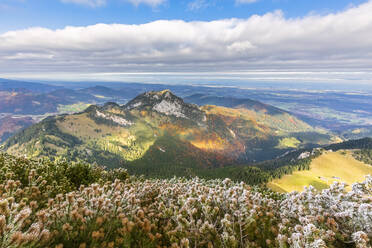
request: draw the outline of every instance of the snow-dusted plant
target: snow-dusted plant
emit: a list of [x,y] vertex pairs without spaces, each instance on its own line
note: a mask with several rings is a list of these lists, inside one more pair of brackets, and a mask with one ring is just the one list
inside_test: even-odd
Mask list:
[[[113,181],[94,183],[66,193],[56,182],[49,182],[44,179],[57,168],[48,167],[42,177],[37,169],[22,168],[21,174],[28,178],[22,182],[13,180],[17,167],[9,166],[10,159],[4,163],[3,171],[7,171],[5,177],[0,176],[0,248],[12,247],[112,247],[224,247],[292,247],[296,248],[343,247],[370,248],[372,238],[372,199],[371,193],[372,179],[369,175],[364,182],[353,185],[352,191],[346,193],[344,184],[336,183],[329,188],[319,192],[310,186],[302,192],[294,192],[275,198],[269,191],[253,189],[244,183],[237,183],[230,180],[212,180],[175,178],[171,179],[144,179],[124,177]],[[100,173],[102,178],[111,178],[104,173]],[[72,187],[69,183],[63,184]]]
[[287,194],[286,198],[280,203],[280,214],[282,221],[280,224],[280,236],[278,236],[278,240],[283,247],[289,246],[294,247],[342,247],[343,244],[349,244],[354,243],[358,247],[370,247],[370,241],[372,237],[372,213],[371,176],[367,176],[363,183],[354,184],[351,192],[346,192],[344,184],[336,182],[328,189],[318,192],[312,187],[305,188],[301,193],[295,192]]

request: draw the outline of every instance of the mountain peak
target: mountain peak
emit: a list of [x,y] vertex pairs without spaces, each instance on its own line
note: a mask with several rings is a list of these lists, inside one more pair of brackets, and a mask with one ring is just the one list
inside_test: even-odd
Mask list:
[[124,106],[126,110],[141,109],[145,109],[155,111],[169,116],[173,116],[181,118],[191,119],[199,121],[204,119],[205,113],[199,109],[197,105],[185,103],[182,98],[178,97],[169,90],[163,90],[161,91],[152,91],[146,92],[138,96],[129,102]]
[[173,94],[170,90],[165,90],[161,91],[150,91],[139,95],[125,105],[125,108],[130,110],[135,109],[144,108],[148,107],[156,109],[159,104],[164,104],[166,101],[168,104],[177,105],[183,105],[185,104],[182,99]]
[[156,94],[165,95],[166,93],[170,94],[174,94],[170,91],[172,90],[167,89],[160,91],[151,91]]
[[159,99],[174,99],[176,98],[181,99],[174,94],[168,89],[164,89],[166,90],[158,91],[150,91],[143,94],[145,97],[154,98],[158,100]]

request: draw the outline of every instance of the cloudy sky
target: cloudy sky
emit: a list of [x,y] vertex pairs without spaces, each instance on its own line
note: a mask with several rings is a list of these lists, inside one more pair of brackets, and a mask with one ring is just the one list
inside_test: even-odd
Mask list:
[[236,77],[249,80],[279,80],[353,82],[357,81],[365,83],[372,83],[372,1],[350,0],[135,0],[0,0],[0,77],[22,78],[95,79],[146,78],[150,80],[158,75],[166,75],[188,77],[223,78]]

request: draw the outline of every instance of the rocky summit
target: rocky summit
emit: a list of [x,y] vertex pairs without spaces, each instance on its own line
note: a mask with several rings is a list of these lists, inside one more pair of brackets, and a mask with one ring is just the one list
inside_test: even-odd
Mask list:
[[167,115],[168,116],[173,116],[178,118],[182,118],[194,120],[200,122],[206,122],[206,115],[197,105],[193,104],[185,103],[182,98],[175,95],[169,90],[164,90],[159,92],[153,91],[144,93],[138,96],[126,104],[123,108],[130,110],[137,109],[146,110],[150,110]]

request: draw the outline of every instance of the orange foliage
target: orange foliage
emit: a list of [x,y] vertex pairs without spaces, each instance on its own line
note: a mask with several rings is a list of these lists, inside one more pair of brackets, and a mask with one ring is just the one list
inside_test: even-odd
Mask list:
[[212,139],[199,139],[191,141],[190,142],[191,144],[200,149],[205,150],[211,151],[212,149],[213,151],[220,150],[224,150],[226,149],[226,145],[219,137],[215,139],[211,138]]
[[297,126],[297,122],[295,120],[294,121],[292,117],[289,117],[289,121],[293,124],[295,125],[293,126]]
[[159,128],[166,131],[171,134],[176,134],[185,135],[190,133],[191,131],[192,133],[192,129],[186,128],[181,125],[179,125],[171,123],[164,123],[160,125],[159,124]]
[[177,135],[181,140],[190,142],[194,146],[202,150],[207,151],[223,151],[223,153],[228,153],[237,150],[237,144],[233,144],[223,139],[216,133],[209,133],[206,131],[198,129],[185,128],[181,126],[175,124],[167,123],[160,126],[161,129],[165,130],[169,133],[173,135]]

